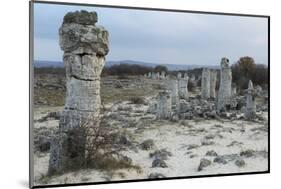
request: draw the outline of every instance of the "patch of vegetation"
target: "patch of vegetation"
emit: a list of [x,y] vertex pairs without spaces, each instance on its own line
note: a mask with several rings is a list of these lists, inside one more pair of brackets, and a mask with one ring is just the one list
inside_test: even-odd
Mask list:
[[121,154],[114,156],[113,155],[107,156],[105,158],[104,154],[97,154],[91,161],[87,163],[87,168],[91,168],[106,171],[112,171],[122,169],[136,170],[137,172],[141,172],[141,167],[133,164],[131,159],[126,156],[120,155]]
[[43,184],[48,184],[50,181],[52,177],[48,175],[42,174],[41,172],[40,179],[39,177],[38,181]]
[[131,103],[136,104],[145,104],[145,101],[143,97],[131,97],[130,100]]
[[153,69],[154,68],[145,66],[134,64],[120,64],[116,65],[113,65],[109,67],[104,67],[102,73],[103,76],[108,75],[142,75],[149,72],[153,71]]
[[117,79],[129,79],[129,77],[127,75],[123,74],[119,75],[118,74]]
[[268,68],[266,65],[260,64],[256,64],[254,59],[252,57],[244,56],[246,57],[241,57],[236,63],[231,66],[232,71],[233,81],[240,89],[247,89],[249,80],[253,80],[251,81],[256,85],[260,85],[264,88],[267,88],[268,82]]
[[156,95],[157,93],[157,91],[153,90],[147,86],[147,88],[117,88],[107,87],[101,86],[101,99],[104,104],[121,101],[130,101],[131,98],[137,97],[144,98],[145,96],[152,95]]
[[149,139],[144,141],[140,144],[140,148],[143,150],[149,150],[153,148],[154,148],[155,145],[153,140],[151,139]]

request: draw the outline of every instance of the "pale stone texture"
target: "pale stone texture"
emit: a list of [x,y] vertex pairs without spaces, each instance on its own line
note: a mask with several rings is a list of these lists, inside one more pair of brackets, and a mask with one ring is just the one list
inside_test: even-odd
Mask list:
[[58,137],[54,138],[52,142],[49,164],[49,174],[57,173],[65,171],[76,166],[81,167],[85,161],[86,147],[86,142],[87,138],[85,134],[86,127],[90,127],[85,124],[91,120],[96,122],[92,125],[97,126],[99,121],[95,121],[99,116],[101,103],[100,94],[100,75],[105,63],[105,56],[109,50],[108,33],[102,26],[94,26],[97,21],[97,16],[96,12],[77,11],[66,14],[62,25],[59,30],[59,40],[61,49],[64,51],[63,59],[66,70],[66,84],[67,90],[66,95],[65,106],[60,119],[59,126]]
[[160,73],[158,71],[156,74],[156,79],[159,79],[160,77]]
[[160,77],[161,79],[165,79],[165,73],[166,72],[162,71]]
[[179,101],[178,86],[178,80],[174,79],[171,79],[169,82],[169,89],[171,92],[171,98],[172,106],[172,110],[177,113],[178,112],[180,107],[179,106]]
[[152,77],[151,75],[152,79],[156,79],[156,75],[153,71],[152,73]]
[[206,99],[210,98],[210,70],[207,68],[203,68],[201,82],[201,98]]
[[248,86],[247,92],[246,107],[245,117],[248,119],[254,119],[256,115],[256,109],[255,92],[254,90],[252,81],[250,79]]
[[256,86],[256,91],[258,95],[261,95],[263,90],[262,91],[262,87],[259,85]]
[[178,79],[182,78],[182,75],[180,71],[179,73],[178,71],[177,76]]
[[196,80],[195,75],[192,75],[190,79],[189,78],[189,82],[194,86],[197,86],[197,84]]
[[148,78],[151,78],[152,77],[152,73],[150,71],[148,74]]
[[182,78],[178,79],[178,84],[179,90],[178,88],[179,96],[179,97],[183,99],[187,99],[188,97],[188,77],[184,77],[186,78]]
[[217,75],[217,71],[215,70],[211,70],[210,73],[210,97],[212,98],[216,98],[216,89]]
[[160,92],[158,96],[157,112],[156,115],[157,119],[169,119],[171,118],[172,108],[172,102],[170,93],[166,91],[162,91],[164,92]]
[[229,65],[229,60],[226,58],[222,58],[221,62],[220,79],[220,84],[218,96],[218,100],[217,109],[220,110],[224,110],[228,109],[225,107],[229,105],[232,91],[231,87],[232,81],[232,74],[231,69]]

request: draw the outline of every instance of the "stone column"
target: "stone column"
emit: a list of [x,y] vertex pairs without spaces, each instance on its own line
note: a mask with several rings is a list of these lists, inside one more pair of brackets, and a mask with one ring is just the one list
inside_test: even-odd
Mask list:
[[171,79],[169,82],[169,89],[171,92],[171,96],[172,110],[176,112],[180,111],[179,110],[179,101],[178,86],[178,80],[176,79]]
[[[105,63],[105,56],[109,52],[108,39],[108,33],[103,27],[94,25],[97,21],[97,12],[77,11],[67,13],[64,17],[62,25],[59,30],[59,35],[60,47],[64,52],[63,59],[66,70],[66,85],[67,89],[64,109],[60,119],[59,126],[58,137],[54,139],[51,145],[51,152],[49,162],[49,174],[58,173],[74,167],[81,167],[85,162],[87,139],[86,130],[90,127],[98,126],[101,102],[100,95],[100,75]],[[85,124],[92,120],[92,125]]]
[[164,92],[160,92],[158,96],[157,113],[156,112],[157,119],[170,119],[171,117],[172,107],[172,103],[170,93],[166,92],[168,91],[162,91]]
[[188,77],[184,77],[186,78],[182,78],[178,79],[178,83],[179,89],[178,88],[179,93],[179,97],[182,99],[187,99],[188,97]]
[[203,68],[201,80],[201,98],[206,99],[210,98],[210,70],[207,68]]
[[156,75],[153,71],[152,74],[152,79],[156,79]]
[[250,79],[248,86],[247,92],[246,107],[245,117],[250,120],[255,118],[256,112],[256,107],[255,96],[255,92],[254,90],[252,81]]
[[229,60],[226,58],[222,58],[221,62],[220,79],[220,84],[218,96],[218,102],[217,106],[218,110],[222,110],[227,108],[226,107],[229,103],[231,96],[231,92],[232,92],[231,88],[232,80],[232,74],[231,69],[229,65]]
[[161,73],[161,79],[165,79],[165,72],[163,70]]
[[158,71],[156,74],[156,79],[159,79],[160,77],[160,73]]
[[211,70],[210,73],[210,97],[212,98],[216,98],[216,89],[217,75],[217,71],[215,70]]
[[178,79],[182,78],[182,75],[180,71],[179,73],[178,71],[177,76]]
[[148,73],[148,78],[151,78],[152,76],[151,72]]

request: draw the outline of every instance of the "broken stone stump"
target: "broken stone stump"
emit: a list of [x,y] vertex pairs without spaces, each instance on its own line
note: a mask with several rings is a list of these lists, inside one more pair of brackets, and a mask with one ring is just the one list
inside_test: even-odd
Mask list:
[[180,105],[179,101],[178,86],[178,80],[176,79],[171,79],[169,82],[169,86],[168,88],[171,92],[171,96],[172,110],[173,112],[178,113],[179,111]]
[[108,42],[108,32],[101,26],[96,26],[97,16],[97,12],[77,11],[67,13],[64,17],[63,22],[59,30],[59,41],[61,49],[64,51],[63,59],[66,71],[66,83],[67,89],[64,110],[60,118],[58,136],[52,140],[49,163],[48,174],[59,173],[77,167],[81,167],[85,162],[89,137],[88,139],[87,133],[91,128],[99,125],[99,118],[101,102],[100,95],[100,76],[105,63],[105,57],[109,51]]
[[162,79],[165,79],[166,75],[165,77],[165,71],[162,71],[160,75],[161,80]]
[[159,92],[158,99],[157,110],[156,115],[157,119],[169,119],[171,118],[172,106],[172,102],[170,93],[166,91],[162,91],[164,92]]
[[179,89],[178,90],[179,94],[179,98],[184,99],[188,99],[188,77],[184,77],[186,78],[179,78],[178,81],[178,85]]

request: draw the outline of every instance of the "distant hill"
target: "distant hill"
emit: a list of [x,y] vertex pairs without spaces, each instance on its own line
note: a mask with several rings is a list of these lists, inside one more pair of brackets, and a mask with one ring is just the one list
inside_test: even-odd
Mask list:
[[[154,67],[158,65],[162,65],[167,67],[169,71],[170,70],[172,71],[179,70],[188,70],[197,68],[206,67],[210,68],[217,69],[219,68],[219,64],[218,66],[200,65],[193,65],[185,64],[187,65],[175,64],[162,64],[145,62],[130,60],[124,60],[120,61],[107,61],[105,65],[107,67],[109,67],[113,65],[125,64],[134,65],[140,65],[150,67]],[[63,62],[55,61],[40,61],[36,60],[34,61],[34,65],[36,68],[49,67],[64,67],[64,66]]]
[[63,62],[57,61],[47,61],[35,60],[34,63],[34,67],[38,68],[51,67],[56,67],[54,68],[59,67],[64,67],[64,66]]

